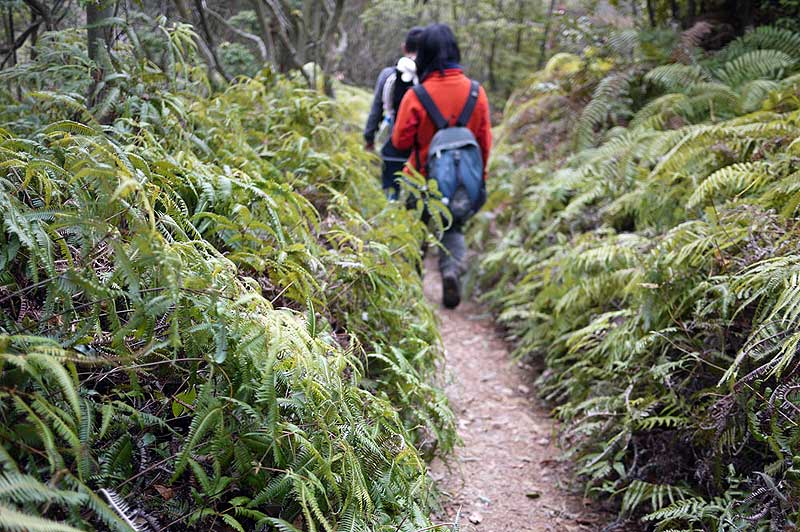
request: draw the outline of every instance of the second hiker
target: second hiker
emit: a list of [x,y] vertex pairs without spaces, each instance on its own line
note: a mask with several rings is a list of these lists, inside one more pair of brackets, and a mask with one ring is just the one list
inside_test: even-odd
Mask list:
[[402,170],[409,154],[407,150],[399,150],[391,144],[391,135],[397,110],[406,91],[418,82],[415,59],[417,53],[418,41],[423,31],[421,27],[413,27],[407,34],[402,47],[403,55],[395,66],[388,67],[382,70],[377,79],[371,108],[364,131],[364,137],[367,150],[374,151],[376,142],[381,146],[380,155],[383,162],[382,169],[382,187],[389,198],[396,198],[399,190],[396,174]]
[[399,150],[413,150],[406,163],[430,179],[435,179],[453,218],[452,224],[440,238],[444,251],[440,251],[439,268],[442,276],[443,304],[452,309],[460,303],[460,281],[466,249],[462,225],[485,203],[486,167],[492,143],[490,115],[487,95],[481,86],[464,75],[460,62],[460,51],[452,30],[445,24],[433,24],[425,28],[419,39],[416,61],[420,84],[408,91],[398,109],[392,135],[392,144]]

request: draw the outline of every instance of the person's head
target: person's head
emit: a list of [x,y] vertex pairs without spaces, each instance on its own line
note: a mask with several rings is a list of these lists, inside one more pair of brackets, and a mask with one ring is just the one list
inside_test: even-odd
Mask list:
[[412,27],[406,35],[402,48],[403,50],[403,54],[412,58],[416,56],[418,50],[419,40],[424,30],[422,27]]
[[448,65],[458,64],[461,60],[461,54],[454,34],[450,27],[445,24],[431,24],[425,28],[419,40],[418,49],[416,58],[417,70],[421,81],[433,72],[438,71],[443,74]]

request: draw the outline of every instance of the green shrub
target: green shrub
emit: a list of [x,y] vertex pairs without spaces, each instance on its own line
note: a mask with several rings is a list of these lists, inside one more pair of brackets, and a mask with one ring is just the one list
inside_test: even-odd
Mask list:
[[[475,221],[473,235],[483,252],[477,280],[517,347],[518,356],[542,356],[547,366],[539,381],[543,395],[557,404],[556,413],[565,423],[561,441],[577,463],[590,493],[618,501],[623,515],[640,515],[659,529],[783,529],[800,520],[800,426],[800,358],[797,351],[800,290],[798,240],[800,104],[797,79],[800,35],[762,27],[698,64],[668,64],[633,75],[624,62],[600,82],[577,124],[578,150],[562,163],[556,159],[515,168],[502,159],[494,165],[501,175],[493,197],[497,216]],[[640,89],[651,95],[640,103],[631,95],[628,120],[615,120],[613,102]],[[580,73],[551,81],[553,94],[570,94],[568,87]],[[537,123],[515,124],[515,131],[535,130]],[[524,149],[524,144],[500,148],[514,155]]]
[[[163,49],[170,54],[160,69],[121,44],[108,59],[100,86],[83,69],[89,62],[70,33],[48,34],[38,59],[3,73],[4,81],[20,87],[21,99],[5,93],[0,134],[0,471],[0,526],[13,530],[140,529],[173,526],[181,529],[286,530],[413,530],[427,525],[432,488],[418,446],[448,452],[455,440],[453,416],[435,381],[441,350],[433,315],[425,303],[416,269],[426,230],[413,214],[385,202],[374,175],[374,167],[333,102],[267,70],[212,94],[191,56],[191,30],[178,26],[162,28]],[[88,108],[79,94],[94,93]]]

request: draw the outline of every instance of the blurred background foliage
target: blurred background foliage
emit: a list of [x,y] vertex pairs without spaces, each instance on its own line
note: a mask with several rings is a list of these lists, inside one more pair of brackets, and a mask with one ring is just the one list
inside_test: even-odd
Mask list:
[[[704,21],[715,28],[700,45],[705,49],[719,49],[748,28],[766,24],[797,31],[800,6],[793,0],[504,0],[141,0],[134,2],[109,0],[52,0],[2,0],[0,7],[3,17],[3,67],[17,63],[45,31],[73,27],[88,27],[92,43],[98,37],[106,44],[129,39],[119,22],[139,27],[159,18],[192,24],[199,58],[205,63],[212,83],[220,83],[240,75],[253,76],[267,62],[279,72],[299,71],[312,62],[318,69],[305,68],[306,81],[313,87],[320,83],[331,94],[334,79],[365,87],[372,85],[380,69],[397,61],[405,33],[410,27],[437,21],[448,23],[456,30],[468,73],[485,84],[497,111],[519,83],[557,52],[581,53],[585,47],[604,43],[613,31],[632,28],[673,34]],[[143,35],[137,46],[147,49],[161,42]],[[99,48],[90,46],[91,58]]]

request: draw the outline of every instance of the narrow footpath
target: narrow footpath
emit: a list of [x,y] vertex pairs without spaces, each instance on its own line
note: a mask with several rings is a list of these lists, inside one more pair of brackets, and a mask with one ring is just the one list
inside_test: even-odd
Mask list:
[[446,352],[446,390],[459,422],[459,433],[463,443],[446,464],[438,460],[431,465],[431,473],[443,493],[443,515],[436,516],[439,522],[454,522],[460,508],[460,531],[465,532],[582,531],[601,530],[613,517],[593,511],[588,500],[566,490],[570,478],[563,465],[558,462],[559,451],[554,444],[554,424],[546,409],[534,396],[532,369],[511,359],[508,347],[499,335],[490,316],[473,302],[465,301],[454,311],[441,307],[441,286],[435,257],[429,257],[426,265],[425,296],[439,311],[442,335]]

